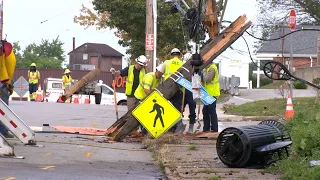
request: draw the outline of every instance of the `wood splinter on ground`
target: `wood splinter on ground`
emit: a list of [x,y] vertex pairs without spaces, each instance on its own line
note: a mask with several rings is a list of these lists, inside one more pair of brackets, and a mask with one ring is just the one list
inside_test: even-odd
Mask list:
[[[203,64],[200,68],[200,71],[206,67],[217,57],[239,38],[252,24],[250,21],[246,22],[246,15],[242,15],[236,19],[233,23],[218,35],[210,42],[203,47],[200,52],[203,60]],[[120,141],[134,130],[138,128],[140,124],[132,115],[132,111],[136,106],[130,110],[117,121],[109,127],[105,134],[108,136],[113,137],[112,141]],[[179,90],[179,86],[175,82],[173,79],[176,79],[178,78],[174,76],[170,76],[174,78],[169,78],[157,87],[157,90],[162,94],[164,98],[169,99]],[[192,67],[189,60],[178,70],[183,76],[186,79],[190,81],[191,77],[191,73]]]

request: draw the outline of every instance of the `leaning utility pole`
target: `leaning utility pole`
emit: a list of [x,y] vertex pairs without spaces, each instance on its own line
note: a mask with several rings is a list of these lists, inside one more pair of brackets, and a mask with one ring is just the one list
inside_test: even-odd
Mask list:
[[154,41],[153,18],[153,0],[146,0],[146,37],[145,42],[146,40],[145,47],[145,54],[149,61],[147,68],[147,72],[151,72],[153,68],[153,61]]
[[[199,69],[200,71],[207,66],[217,57],[236,41],[251,25],[251,21],[247,21],[245,14],[239,17],[228,27],[202,48],[200,53],[202,57],[203,61],[203,65]],[[131,109],[112,125],[108,129],[105,134],[112,137],[114,141],[119,141],[121,140],[135,129],[139,127],[140,123],[136,120],[132,114],[132,110],[139,105],[136,105]],[[186,79],[189,80],[191,79],[192,69],[191,60],[189,60],[177,71],[178,73],[172,75],[165,81],[156,88],[162,95],[164,98],[169,99],[179,90],[179,87],[175,81],[177,78],[177,74],[179,74]]]

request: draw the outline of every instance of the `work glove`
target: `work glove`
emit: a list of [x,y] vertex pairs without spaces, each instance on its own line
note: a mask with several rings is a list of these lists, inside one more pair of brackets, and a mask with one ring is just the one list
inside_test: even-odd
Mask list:
[[115,70],[116,69],[112,68],[111,67],[110,72],[112,72],[113,75],[115,72]]

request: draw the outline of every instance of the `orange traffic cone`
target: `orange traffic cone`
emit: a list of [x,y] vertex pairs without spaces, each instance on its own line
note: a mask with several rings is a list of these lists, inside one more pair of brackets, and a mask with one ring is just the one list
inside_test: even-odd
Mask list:
[[285,119],[288,120],[294,117],[294,112],[291,96],[289,92],[288,95],[288,96],[286,108]]
[[86,95],[85,98],[84,104],[90,104],[89,97],[90,96]]
[[[63,93],[61,91],[60,94],[59,98],[57,102],[62,103],[64,103],[64,100],[63,102],[62,97]],[[62,91],[63,91],[63,90],[62,89]]]
[[79,99],[78,95],[74,95],[73,104],[79,104]]
[[37,102],[41,102],[42,100],[42,95],[41,84],[40,86],[39,84],[38,89],[36,92],[36,100]]

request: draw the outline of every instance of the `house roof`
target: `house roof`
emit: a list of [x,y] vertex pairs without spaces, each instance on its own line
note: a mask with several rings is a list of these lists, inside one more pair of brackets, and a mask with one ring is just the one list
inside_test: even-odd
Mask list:
[[84,44],[78,47],[72,51],[67,54],[69,55],[71,53],[82,53],[84,52],[83,49],[86,48],[85,52],[88,53],[97,53],[103,55],[101,56],[116,57],[120,57],[124,56],[124,55],[106,44],[92,43],[84,43]]
[[[292,50],[293,54],[295,54],[312,55],[317,53],[317,39],[319,35],[320,37],[320,31],[306,31],[308,30],[304,31],[300,31],[287,36],[284,39],[284,54],[286,54],[290,53],[290,49],[291,37],[289,36],[292,36]],[[278,39],[280,40],[271,41],[267,41],[263,43],[259,50],[258,49],[257,54],[274,54],[274,53],[278,54],[282,53],[282,39]],[[271,35],[270,39],[278,38],[282,36],[282,27],[275,32]],[[318,29],[320,30],[320,26],[312,26],[308,25],[306,26],[302,26],[296,27],[296,30],[301,29]],[[289,27],[285,27],[287,28],[284,28],[284,34],[290,33],[290,31]]]

